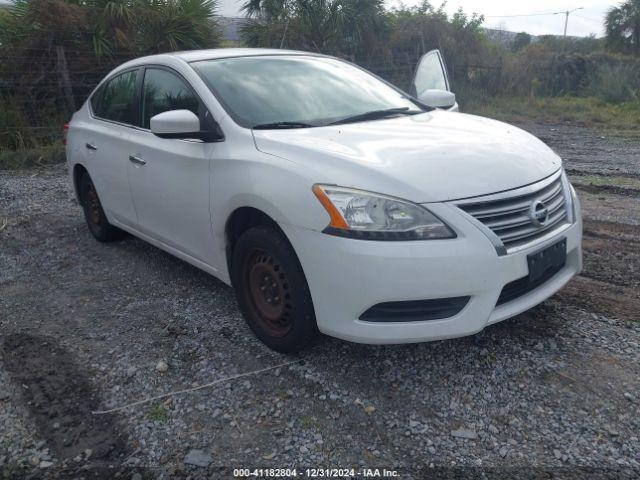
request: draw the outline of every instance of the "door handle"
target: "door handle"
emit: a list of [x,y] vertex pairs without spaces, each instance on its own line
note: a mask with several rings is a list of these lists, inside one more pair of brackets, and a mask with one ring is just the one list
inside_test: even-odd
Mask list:
[[86,143],[85,146],[86,148],[90,150],[95,151],[97,150],[97,147],[94,145],[90,143]]
[[146,161],[139,157],[138,156],[130,155],[129,157],[129,161],[137,165],[145,165],[146,163]]

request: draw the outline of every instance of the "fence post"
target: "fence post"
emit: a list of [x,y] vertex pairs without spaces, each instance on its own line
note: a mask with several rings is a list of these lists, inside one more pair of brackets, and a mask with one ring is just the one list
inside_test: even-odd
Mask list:
[[75,113],[75,102],[72,89],[64,47],[62,46],[56,46],[56,69],[58,76],[58,81],[61,91],[62,91],[70,114]]

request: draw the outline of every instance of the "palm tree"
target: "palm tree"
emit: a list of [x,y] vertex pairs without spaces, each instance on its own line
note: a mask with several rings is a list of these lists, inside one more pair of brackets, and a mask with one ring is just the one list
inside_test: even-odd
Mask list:
[[0,17],[0,99],[8,98],[23,111],[27,112],[30,124],[46,123],[46,112],[66,111],[70,114],[80,99],[84,99],[102,77],[115,66],[133,57],[165,51],[215,47],[218,42],[218,29],[213,19],[218,0],[12,0],[12,4]]
[[606,36],[608,45],[612,48],[623,51],[630,51],[636,54],[640,54],[640,0],[628,0],[619,6],[611,8],[607,14],[605,22]]
[[243,9],[249,21],[241,31],[244,41],[252,46],[290,47],[336,54],[356,54],[367,34],[373,30],[380,30],[384,20],[383,0],[247,0]]

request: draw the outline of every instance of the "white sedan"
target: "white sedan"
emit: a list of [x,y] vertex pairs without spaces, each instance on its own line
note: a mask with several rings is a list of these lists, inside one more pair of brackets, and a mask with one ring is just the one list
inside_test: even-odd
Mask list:
[[246,323],[267,346],[283,352],[298,349],[320,332],[354,342],[382,344],[416,342],[464,336],[529,309],[556,292],[582,269],[580,204],[557,155],[534,136],[510,125],[453,111],[457,109],[439,53],[427,55],[418,68],[411,96],[353,64],[326,56],[282,50],[222,49],[156,55],[130,61],[110,72],[73,117],[67,130],[67,157],[70,175],[90,231],[99,241],[113,241],[127,231],[233,285]]

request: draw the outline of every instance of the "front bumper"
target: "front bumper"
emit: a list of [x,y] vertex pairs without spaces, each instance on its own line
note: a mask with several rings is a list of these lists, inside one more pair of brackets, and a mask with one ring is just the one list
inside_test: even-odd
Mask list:
[[[281,225],[297,253],[309,285],[319,330],[326,334],[357,343],[386,344],[422,342],[471,335],[490,325],[518,314],[542,302],[561,288],[582,269],[582,227],[577,199],[575,205],[576,221],[564,227],[562,231],[515,253],[499,256],[489,238],[471,223],[459,209],[449,204],[430,204],[430,210],[456,230],[458,237],[454,239],[405,242],[379,242],[341,238],[289,225]],[[470,296],[465,307],[453,317],[437,320],[385,323],[362,321],[359,317],[371,307],[380,303],[457,297]],[[496,307],[497,300],[505,285],[528,274],[527,255],[554,243],[563,237],[567,239],[567,258],[564,267],[548,281],[530,292]]]

